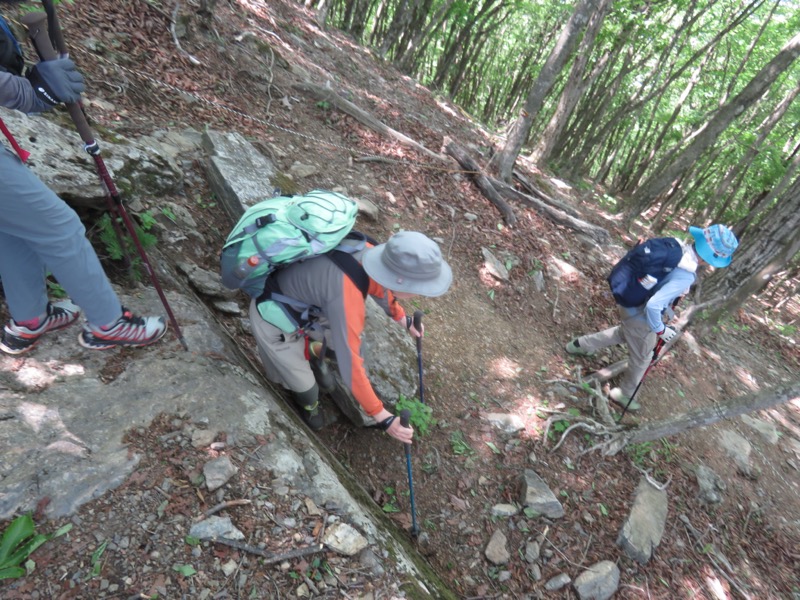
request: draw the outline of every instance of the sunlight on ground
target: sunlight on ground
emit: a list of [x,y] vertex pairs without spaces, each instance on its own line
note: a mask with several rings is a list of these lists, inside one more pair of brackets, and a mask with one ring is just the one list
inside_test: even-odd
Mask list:
[[733,368],[734,374],[738,380],[746,386],[750,390],[754,392],[759,390],[760,388],[754,376],[741,366],[737,366]]
[[82,376],[85,372],[83,365],[77,364],[63,363],[59,361],[53,361],[41,362],[33,358],[27,358],[20,366],[18,358],[7,357],[0,361],[0,371],[10,373],[19,383],[27,388],[33,388],[38,389],[46,387],[54,383],[59,377]]
[[517,377],[522,370],[522,367],[515,361],[507,357],[501,357],[494,360],[490,363],[490,370],[495,376],[501,379],[513,379]]

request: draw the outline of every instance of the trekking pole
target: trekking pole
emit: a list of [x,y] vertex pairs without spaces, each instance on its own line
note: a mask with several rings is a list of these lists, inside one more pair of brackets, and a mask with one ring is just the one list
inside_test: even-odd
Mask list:
[[653,355],[651,361],[627,403],[623,409],[622,413],[616,423],[620,423],[642,384],[646,376],[659,359],[659,355],[660,351],[664,345],[663,339],[659,338],[654,348]]
[[[424,396],[423,375],[422,350],[422,336],[416,338],[417,357],[419,377],[419,387],[420,403],[425,404]],[[424,313],[419,310],[414,312],[413,321],[414,328],[421,334],[422,332],[422,318]]]
[[[142,261],[152,283],[166,311],[175,335],[185,350],[189,349],[150,262],[136,233],[135,228],[122,202],[121,198],[101,156],[99,145],[93,135],[79,103],[68,103],[67,108],[79,134],[84,142],[86,152],[92,156],[95,162],[98,174],[108,194],[110,208],[121,217]],[[40,12],[31,12],[24,15],[21,20],[26,27],[40,57],[44,60],[51,60],[59,58],[44,24],[47,20],[47,15]],[[68,56],[59,28],[54,26],[55,37],[60,45],[59,50],[62,56]],[[54,17],[55,11],[52,0],[43,0],[43,5]]]
[[[419,528],[417,523],[412,472],[412,468],[410,450],[410,444],[404,444],[408,478],[410,495],[410,499],[412,522],[411,535],[413,538],[417,538],[419,534]],[[403,410],[401,413],[401,425],[408,428],[410,419],[410,410]]]

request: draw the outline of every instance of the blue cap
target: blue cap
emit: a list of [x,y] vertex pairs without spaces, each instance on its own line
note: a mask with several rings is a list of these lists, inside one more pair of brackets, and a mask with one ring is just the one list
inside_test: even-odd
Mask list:
[[700,258],[715,268],[727,267],[731,262],[733,254],[739,243],[733,232],[724,225],[715,224],[705,228],[690,226],[689,231],[695,240],[695,249]]

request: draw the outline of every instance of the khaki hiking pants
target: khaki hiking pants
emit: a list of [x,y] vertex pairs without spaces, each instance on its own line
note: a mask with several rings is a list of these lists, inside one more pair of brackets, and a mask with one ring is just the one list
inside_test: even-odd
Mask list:
[[650,328],[646,320],[643,306],[631,315],[627,309],[620,307],[621,324],[617,326],[592,334],[581,336],[578,340],[580,348],[590,352],[594,352],[613,345],[626,344],[629,352],[628,367],[623,373],[620,383],[620,388],[623,394],[630,398],[651,362],[657,336]]

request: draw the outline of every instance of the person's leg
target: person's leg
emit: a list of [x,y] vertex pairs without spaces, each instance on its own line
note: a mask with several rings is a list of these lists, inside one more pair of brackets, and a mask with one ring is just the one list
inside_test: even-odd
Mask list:
[[[14,320],[23,321],[38,317],[45,311],[47,300],[43,270],[48,269],[70,296],[84,311],[88,320],[93,324],[106,325],[116,320],[121,314],[121,305],[104,272],[95,252],[85,235],[85,230],[76,213],[10,152],[0,150],[0,180],[4,181],[0,195],[0,231],[5,237],[4,251],[11,249],[11,253],[2,257],[2,278],[10,313]],[[14,249],[9,248],[16,239],[18,244]]]
[[302,409],[304,419],[312,429],[320,429],[325,422],[319,408],[319,389],[306,354],[306,337],[301,335],[287,334],[264,320],[259,313],[255,299],[250,302],[249,315],[252,331],[256,341],[261,361],[268,379],[283,386],[291,392],[294,400]]
[[657,336],[650,328],[642,314],[637,314],[624,320],[621,327],[623,335],[629,351],[628,366],[624,373],[620,382],[621,393],[628,398],[632,396],[650,363]]
[[624,341],[622,335],[620,326],[615,326],[602,331],[582,336],[573,341],[578,348],[586,353],[592,353],[604,348],[620,344]]

